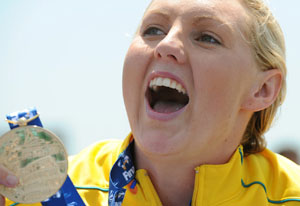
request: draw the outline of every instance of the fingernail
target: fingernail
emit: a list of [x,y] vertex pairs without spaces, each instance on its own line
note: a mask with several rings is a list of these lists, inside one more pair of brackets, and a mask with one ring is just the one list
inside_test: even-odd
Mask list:
[[9,187],[10,186],[16,186],[18,184],[18,180],[17,177],[13,176],[14,175],[9,175],[6,177],[6,181]]

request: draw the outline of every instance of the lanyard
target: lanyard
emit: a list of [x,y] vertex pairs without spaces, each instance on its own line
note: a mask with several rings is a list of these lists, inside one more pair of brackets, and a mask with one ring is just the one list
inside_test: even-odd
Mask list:
[[117,160],[113,166],[110,173],[109,188],[109,201],[108,199],[109,206],[121,206],[122,202],[123,202],[126,190],[126,189],[123,188],[130,183],[130,182],[135,181],[135,167],[134,167],[132,155],[133,141],[131,141],[131,142],[127,148],[120,154]]

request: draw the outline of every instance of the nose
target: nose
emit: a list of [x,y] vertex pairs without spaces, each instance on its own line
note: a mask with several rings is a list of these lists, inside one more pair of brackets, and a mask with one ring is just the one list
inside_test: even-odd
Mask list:
[[154,54],[156,58],[174,61],[180,64],[181,64],[185,63],[187,56],[186,58],[186,53],[184,49],[184,44],[182,38],[182,34],[179,29],[175,28],[170,30],[166,36],[158,43],[154,51]]

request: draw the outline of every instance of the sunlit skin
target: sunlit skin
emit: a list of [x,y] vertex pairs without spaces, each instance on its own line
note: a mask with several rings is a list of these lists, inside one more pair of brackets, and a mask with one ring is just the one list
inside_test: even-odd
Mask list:
[[[132,42],[125,59],[123,75],[123,92],[125,104],[130,124],[135,141],[135,155],[137,168],[147,169],[164,206],[169,205],[187,205],[192,197],[194,180],[194,167],[205,164],[222,164],[227,162],[240,143],[243,133],[250,118],[253,113],[270,105],[278,93],[279,86],[272,88],[273,83],[280,86],[281,75],[277,70],[264,72],[259,69],[254,59],[251,48],[245,40],[246,23],[249,19],[247,12],[239,0],[154,0],[146,12],[136,35]],[[144,95],[148,87],[150,75],[156,72],[165,72],[179,78],[185,85],[189,98],[189,102],[181,113],[175,117],[164,121],[152,118],[146,111],[147,100]]]

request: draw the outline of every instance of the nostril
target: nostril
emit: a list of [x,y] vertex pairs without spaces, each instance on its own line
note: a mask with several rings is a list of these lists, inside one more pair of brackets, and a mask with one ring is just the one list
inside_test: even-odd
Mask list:
[[170,58],[173,58],[171,59],[177,60],[176,56],[174,55],[166,55]]
[[[176,56],[171,54],[169,54],[167,55],[165,56],[174,60],[177,60]],[[158,58],[162,58],[164,56],[160,55],[162,54],[158,52],[157,55]]]

